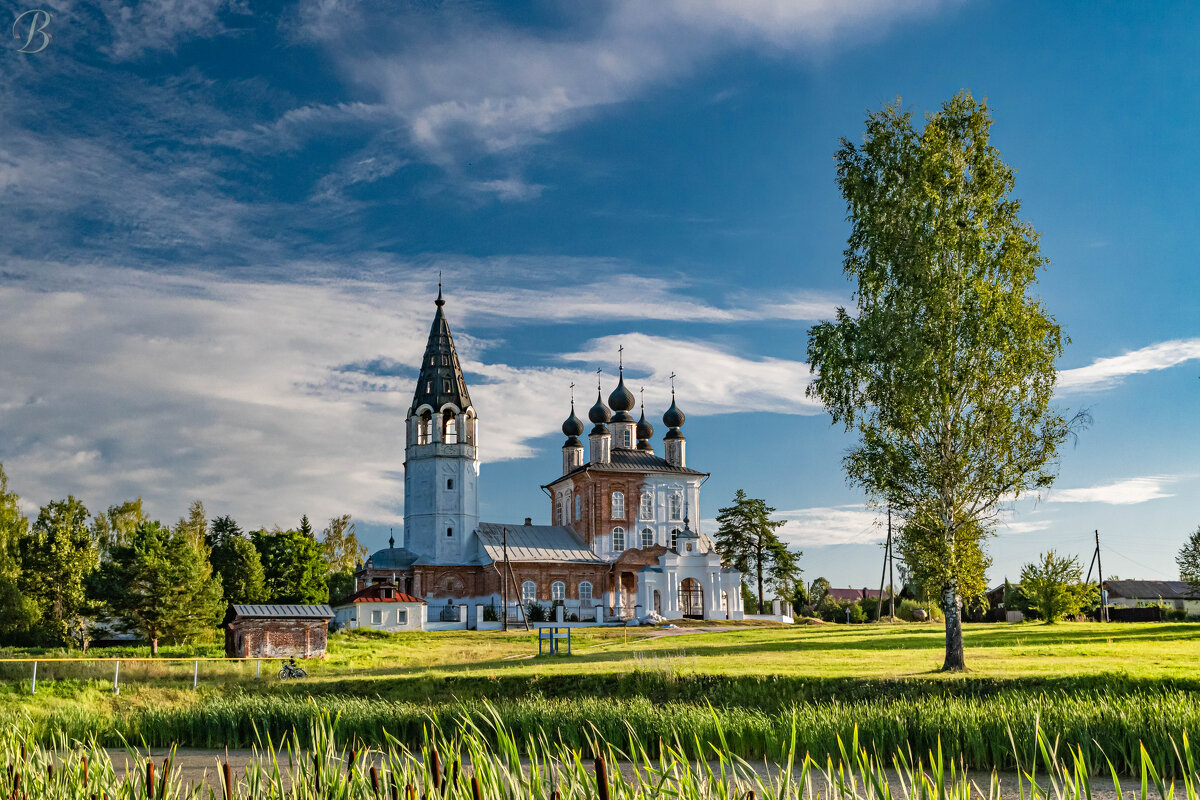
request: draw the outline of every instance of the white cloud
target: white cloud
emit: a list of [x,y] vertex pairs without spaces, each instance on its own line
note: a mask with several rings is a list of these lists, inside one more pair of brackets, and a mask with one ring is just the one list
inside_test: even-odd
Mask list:
[[1147,476],[1124,480],[1109,484],[1090,487],[1052,491],[1047,499],[1051,502],[1082,503],[1103,503],[1113,505],[1136,504],[1174,496],[1164,490],[1168,485],[1179,480],[1179,476]]
[[186,39],[209,38],[227,31],[220,17],[224,12],[248,13],[247,7],[237,0],[141,0],[133,3],[102,0],[100,7],[112,28],[113,41],[107,50],[116,60],[125,60],[136,57],[147,51],[162,50],[173,50],[176,45]]
[[1087,366],[1059,371],[1057,387],[1061,391],[1093,391],[1111,388],[1121,383],[1126,376],[1167,369],[1192,360],[1200,359],[1200,338],[1167,341],[1152,345],[1117,356],[1097,359]]
[[[596,364],[613,364],[619,346],[623,346],[628,382],[635,391],[644,383],[647,387],[647,402],[655,407],[669,402],[669,375],[674,371],[679,402],[685,413],[719,413],[763,411],[788,414],[819,414],[824,410],[820,404],[804,396],[810,376],[808,363],[774,358],[755,358],[737,354],[707,342],[676,339],[639,333],[629,333],[598,338],[591,341],[586,349],[562,356],[563,360]],[[603,382],[608,392],[616,382],[610,367]]]
[[524,201],[534,199],[540,196],[546,187],[539,184],[531,184],[519,179],[502,179],[498,180],[472,182],[469,187],[482,193],[492,194],[502,201]]
[[[776,514],[776,518],[785,518],[787,522],[779,534],[790,544],[798,546],[822,546],[846,544],[871,544],[886,540],[886,515],[869,509],[863,505],[844,505],[829,507],[819,507],[781,511]],[[899,529],[897,520],[893,519],[894,532]]]
[[1052,522],[1044,520],[1026,520],[1022,521],[1010,521],[1001,523],[1010,533],[1019,534],[1038,532],[1046,529],[1050,527]]
[[[287,284],[252,279],[230,280],[202,272],[154,273],[125,269],[9,261],[10,280],[0,285],[0,341],[7,342],[0,368],[0,457],[21,496],[38,504],[72,492],[97,508],[141,493],[153,515],[173,519],[195,498],[205,499],[211,513],[231,513],[246,525],[289,524],[301,511],[318,520],[346,511],[367,522],[396,525],[402,517],[403,421],[431,318],[434,275],[425,267],[395,267],[387,281],[323,277],[315,265],[297,265]],[[657,416],[669,400],[666,375],[676,369],[684,411],[695,415],[764,410],[805,414],[816,409],[788,403],[801,396],[808,369],[803,363],[735,355],[705,343],[634,334],[585,342],[578,359],[610,359],[619,337],[627,346],[630,380],[646,379],[650,413]],[[502,363],[487,357],[492,343],[472,335],[476,326],[497,312],[453,293],[447,309],[482,425],[481,456],[486,462],[531,456],[534,439],[554,433],[567,410],[568,383],[586,381],[591,364],[535,367]],[[560,300],[553,286],[539,296],[526,292],[507,314],[528,313],[536,321]]]

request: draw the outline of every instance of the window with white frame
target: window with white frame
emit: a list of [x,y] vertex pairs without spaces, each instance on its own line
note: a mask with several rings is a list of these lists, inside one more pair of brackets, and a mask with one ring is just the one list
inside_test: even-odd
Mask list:
[[565,600],[565,583],[561,581],[556,581],[552,583],[551,590],[551,600],[557,602]]
[[581,581],[578,587],[578,594],[581,606],[591,604],[593,595],[593,589],[592,584],[588,581]]
[[564,523],[563,497],[561,495],[556,499],[555,512],[555,520],[560,524]]
[[612,549],[615,551],[623,551],[625,548],[625,532],[623,528],[618,526],[613,528],[612,533]]
[[397,612],[397,623],[400,625],[407,625],[407,609],[398,609]]
[[617,491],[612,493],[611,504],[611,517],[614,519],[624,519],[625,515],[625,511],[624,496],[623,492]]
[[642,492],[640,499],[640,518],[644,520],[649,520],[653,519],[653,491],[647,490]]
[[458,433],[457,420],[451,410],[447,409],[444,415],[443,422],[443,442],[450,444],[454,444],[458,443]]
[[382,617],[383,613],[382,610],[371,610],[371,625],[382,625]]
[[652,547],[654,544],[654,533],[652,529],[648,528],[644,528],[641,532],[641,547],[644,548]]
[[524,581],[521,586],[522,596],[522,600],[525,602],[532,602],[536,600],[536,584],[532,581]]
[[670,497],[669,507],[670,519],[674,520],[678,520],[682,518],[682,494],[678,493],[672,493]]

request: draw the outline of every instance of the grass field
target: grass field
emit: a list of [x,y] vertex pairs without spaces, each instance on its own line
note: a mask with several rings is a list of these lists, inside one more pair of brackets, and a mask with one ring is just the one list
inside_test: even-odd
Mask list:
[[1187,624],[976,625],[965,628],[968,675],[941,675],[942,630],[936,625],[789,626],[661,636],[647,629],[591,629],[577,632],[572,657],[538,657],[533,633],[341,634],[331,637],[328,658],[306,663],[311,679],[291,685],[274,679],[275,663],[264,661],[263,681],[254,681],[252,665],[203,661],[200,690],[191,691],[192,662],[122,666],[122,694],[111,694],[111,663],[42,665],[37,696],[28,694],[28,664],[1,666],[0,713],[27,721],[35,736],[94,734],[107,742],[142,737],[153,743],[207,746],[248,744],[263,730],[276,736],[308,725],[323,708],[340,714],[342,736],[380,742],[384,731],[413,742],[429,717],[479,716],[487,700],[519,736],[545,729],[578,745],[589,725],[620,741],[630,731],[649,747],[675,733],[702,743],[725,737],[733,751],[746,756],[779,755],[795,716],[805,749],[824,754],[857,725],[864,740],[882,749],[944,745],[976,767],[1003,766],[1013,755],[1007,731],[1028,738],[1038,722],[1068,742],[1086,746],[1093,769],[1103,765],[1100,749],[1125,769],[1135,767],[1141,740],[1157,755],[1169,755],[1172,737],[1200,728],[1200,626]]

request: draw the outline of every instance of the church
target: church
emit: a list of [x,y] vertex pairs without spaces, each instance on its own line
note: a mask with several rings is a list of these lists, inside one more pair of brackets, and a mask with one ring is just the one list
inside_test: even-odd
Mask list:
[[590,409],[585,462],[584,425],[571,401],[570,414],[564,423],[561,472],[541,487],[548,497],[548,524],[483,522],[478,515],[480,423],[459,365],[440,287],[435,312],[406,424],[403,547],[394,543],[372,554],[356,573],[356,590],[387,583],[444,611],[444,619],[459,618],[456,607],[466,606],[466,627],[481,628],[507,614],[511,620],[536,603],[550,619],[592,624],[619,623],[656,614],[668,619],[743,619],[739,571],[723,568],[711,541],[689,520],[690,510],[700,508],[700,489],[709,475],[686,465],[685,416],[674,400],[664,416],[663,456],[654,453],[653,430],[642,406],[639,420],[634,419],[635,398],[624,382],[622,365],[617,385],[606,401],[598,384],[596,402]]

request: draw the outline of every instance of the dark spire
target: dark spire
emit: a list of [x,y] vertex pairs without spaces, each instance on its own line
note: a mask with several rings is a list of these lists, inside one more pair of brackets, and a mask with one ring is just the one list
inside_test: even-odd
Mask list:
[[641,404],[641,414],[636,426],[637,449],[642,450],[651,450],[652,448],[649,440],[653,437],[654,432],[654,428],[646,419],[644,405],[644,386],[641,390],[643,398]]
[[675,400],[675,396],[674,381],[675,375],[673,372],[670,377],[672,384],[672,404],[663,417],[663,423],[670,429],[665,438],[683,438],[678,430],[684,423],[686,418],[684,414],[678,407]]
[[394,534],[392,528],[389,528],[389,547],[393,549],[395,548]]
[[584,425],[581,419],[578,418],[575,412],[573,393],[574,385],[572,382],[571,387],[571,396],[570,415],[564,422],[562,426],[562,433],[570,439],[577,437],[583,434],[584,430]]
[[442,297],[440,281],[439,294],[435,302],[436,310],[422,362],[416,389],[410,412],[424,404],[432,405],[435,415],[445,403],[452,403],[461,410],[468,408],[471,403],[444,311],[445,302]]

